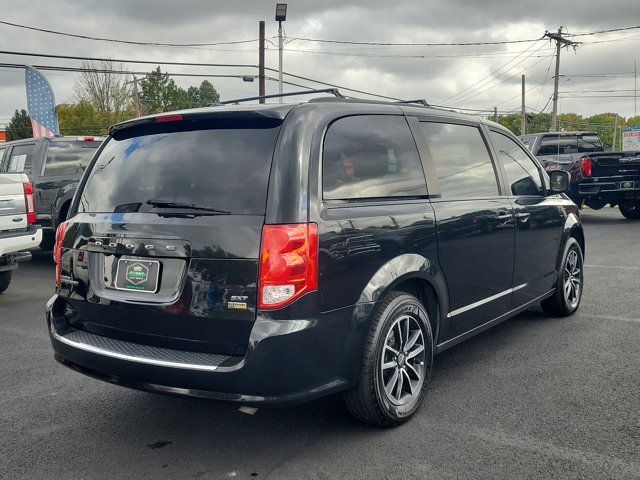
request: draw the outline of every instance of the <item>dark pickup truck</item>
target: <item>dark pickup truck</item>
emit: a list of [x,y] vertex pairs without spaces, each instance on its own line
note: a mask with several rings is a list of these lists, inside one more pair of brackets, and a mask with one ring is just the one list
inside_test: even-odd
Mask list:
[[608,205],[612,207],[617,206],[625,217],[631,219],[640,219],[640,151],[616,152],[606,152],[596,132],[549,132],[522,136],[521,139],[547,171],[561,169],[571,173],[571,183],[568,195],[579,206],[585,205],[593,209],[600,209]]
[[59,223],[65,220],[70,203],[84,170],[103,140],[103,137],[89,136],[62,136],[47,138],[29,138],[0,144],[0,173],[25,173],[34,187],[36,211],[36,224],[42,226],[42,241],[39,247],[48,250],[53,247],[55,231]]

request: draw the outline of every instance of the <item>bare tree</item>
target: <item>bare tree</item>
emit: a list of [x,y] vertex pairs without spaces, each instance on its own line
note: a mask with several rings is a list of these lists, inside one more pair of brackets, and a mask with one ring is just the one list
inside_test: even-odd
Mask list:
[[76,80],[75,89],[76,96],[79,101],[85,101],[91,104],[95,110],[105,117],[115,121],[120,121],[131,107],[130,77],[121,63],[110,60],[101,60],[83,62],[83,71]]

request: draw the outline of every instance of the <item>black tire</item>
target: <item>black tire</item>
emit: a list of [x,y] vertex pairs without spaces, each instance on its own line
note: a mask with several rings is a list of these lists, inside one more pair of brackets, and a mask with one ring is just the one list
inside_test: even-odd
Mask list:
[[9,286],[12,276],[12,272],[10,271],[3,271],[5,272],[0,272],[0,293],[3,293]]
[[[429,319],[425,308],[417,298],[406,293],[394,291],[387,295],[379,304],[374,314],[364,347],[360,374],[355,386],[344,395],[346,406],[355,417],[364,422],[378,426],[391,427],[399,425],[406,421],[417,411],[425,396],[433,362],[433,340]],[[401,336],[405,333],[406,340],[401,339],[397,357],[384,361],[386,355],[393,355],[393,350],[389,341]],[[385,388],[385,381],[387,386],[391,384],[391,394]],[[415,355],[421,344],[424,348]],[[391,367],[384,367],[393,362],[397,363]],[[392,377],[385,380],[385,372]],[[392,400],[393,394],[397,394],[398,399]],[[397,382],[392,384],[394,374]],[[414,336],[419,338],[411,343]],[[406,329],[402,328],[406,322]]]
[[625,218],[635,220],[640,219],[640,200],[635,201],[621,202],[619,205],[619,209],[622,214]]
[[[553,317],[563,317],[571,315],[579,308],[581,298],[584,286],[584,271],[583,254],[580,245],[575,238],[570,237],[565,244],[562,259],[561,268],[556,282],[554,294],[540,303],[545,315]],[[575,257],[577,261],[575,268],[571,266],[570,257]],[[570,285],[569,291],[565,290],[568,281]]]
[[41,242],[39,246],[42,250],[49,251],[53,249],[55,242],[55,237],[53,233],[49,232],[43,232],[43,234]]

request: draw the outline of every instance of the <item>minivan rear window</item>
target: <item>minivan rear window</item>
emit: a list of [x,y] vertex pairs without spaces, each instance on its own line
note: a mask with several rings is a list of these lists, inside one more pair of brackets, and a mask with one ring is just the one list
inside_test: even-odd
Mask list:
[[[167,131],[163,128],[156,133],[145,131],[143,136],[124,135],[119,139],[110,137],[92,167],[78,203],[78,211],[91,213],[166,212],[166,202],[195,205],[233,214],[263,215],[265,211],[268,182],[272,159],[279,128],[271,126],[267,128],[222,128],[195,130]],[[179,212],[179,208],[171,208],[171,212]]]

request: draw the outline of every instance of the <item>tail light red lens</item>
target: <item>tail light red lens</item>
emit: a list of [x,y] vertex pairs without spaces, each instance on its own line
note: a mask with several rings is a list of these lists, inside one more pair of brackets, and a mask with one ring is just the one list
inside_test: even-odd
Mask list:
[[63,222],[58,225],[56,232],[54,248],[53,253],[53,258],[56,266],[55,281],[57,286],[61,286],[61,266],[62,246],[63,240],[66,230],[67,222]]
[[318,279],[318,234],[317,225],[313,223],[306,224],[276,225],[263,225],[259,266],[258,299],[258,309],[271,309],[280,308],[289,304],[304,294],[317,289]]
[[580,163],[581,172],[583,177],[591,177],[592,175],[592,168],[593,162],[592,158],[588,157],[582,157]]
[[33,187],[31,183],[27,182],[23,183],[23,187],[27,217],[27,221],[28,225],[35,224],[36,221],[35,204]]

